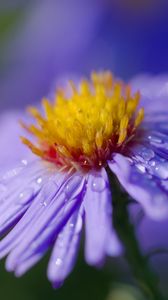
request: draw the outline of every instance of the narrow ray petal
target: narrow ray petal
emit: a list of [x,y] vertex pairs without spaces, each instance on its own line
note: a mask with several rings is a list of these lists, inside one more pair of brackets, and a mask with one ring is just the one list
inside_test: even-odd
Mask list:
[[94,173],[89,174],[87,191],[84,200],[85,216],[86,238],[85,254],[87,262],[92,265],[99,265],[103,263],[106,255],[107,254],[113,255],[120,254],[121,248],[112,226],[112,213],[111,194],[109,188],[109,184],[106,172],[103,168],[100,172]]
[[[0,257],[2,257],[5,255],[23,239],[26,233],[26,229],[29,234],[29,229],[31,228],[33,223],[36,219],[37,217],[44,209],[45,208],[44,201],[51,201],[53,193],[57,193],[61,186],[64,182],[66,178],[64,174],[58,173],[57,172],[57,176],[54,178],[54,182],[50,181],[46,184],[44,186],[39,194],[35,199],[32,204],[27,211],[24,216],[14,228],[8,234],[0,243]],[[53,190],[54,187],[54,192]]]
[[48,276],[49,280],[53,282],[54,286],[59,286],[66,278],[71,271],[73,267],[75,262],[79,244],[82,227],[83,221],[82,217],[83,213],[83,206],[74,212],[74,213],[58,236],[50,260],[48,268]]
[[1,202],[0,211],[1,216],[0,221],[0,233],[1,235],[7,231],[13,224],[16,224],[19,219],[26,211],[32,202],[39,192],[43,184],[44,178],[49,177],[48,171],[44,167],[38,160],[24,166],[20,165],[13,169],[7,170],[0,178],[0,204]]
[[[7,259],[6,265],[8,270],[12,271],[14,269],[17,275],[21,275],[23,271],[25,272],[31,265],[32,261],[34,261],[33,257],[39,258],[38,253],[44,254],[48,248],[53,242],[57,235],[68,220],[73,212],[79,205],[81,201],[82,193],[84,185],[84,180],[82,181],[80,176],[77,183],[77,176],[73,176],[64,182],[63,186],[58,190],[55,185],[52,181],[48,182],[45,187],[46,190],[41,191],[41,197],[38,199],[40,207],[35,213],[31,221],[26,227],[24,231],[24,236],[22,232],[22,241],[19,236],[19,240],[12,245],[12,250],[9,255]],[[26,262],[30,261],[30,265]]]

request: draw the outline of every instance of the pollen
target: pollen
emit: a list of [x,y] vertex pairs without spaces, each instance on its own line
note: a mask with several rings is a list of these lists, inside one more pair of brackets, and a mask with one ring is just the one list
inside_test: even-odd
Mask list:
[[22,142],[28,146],[34,154],[44,159],[52,162],[61,167],[74,168],[78,169],[81,168],[86,170],[92,168],[99,168],[106,163],[106,161],[111,158],[113,152],[119,151],[122,152],[125,146],[135,134],[137,128],[141,123],[144,116],[144,112],[143,108],[138,109],[140,97],[139,92],[132,94],[130,86],[126,85],[118,80],[115,80],[110,72],[97,73],[93,71],[90,80],[84,79],[77,85],[70,80],[66,89],[57,89],[52,103],[47,99],[42,99],[42,104],[44,112],[40,113],[37,109],[33,107],[29,108],[29,112],[35,119],[35,125],[23,125],[35,138],[35,144],[22,136]]

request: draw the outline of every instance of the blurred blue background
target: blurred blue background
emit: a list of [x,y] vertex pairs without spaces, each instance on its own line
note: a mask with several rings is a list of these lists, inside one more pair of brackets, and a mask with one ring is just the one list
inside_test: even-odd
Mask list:
[[[147,73],[153,75],[164,73],[168,73],[168,4],[166,0],[58,0],[35,1],[15,0],[0,0],[0,112],[15,109],[23,109],[26,105],[37,102],[52,89],[56,81],[71,76],[87,75],[93,70],[111,69],[115,75],[127,80],[141,73]],[[98,271],[87,266],[83,261],[83,254],[81,253],[75,270],[67,281],[64,287],[57,291],[53,290],[47,280],[45,272],[47,261],[47,257],[37,266],[21,279],[15,279],[14,276],[4,271],[4,262],[0,263],[0,273],[1,299],[57,299],[62,300],[66,299],[79,300],[87,299],[102,300],[143,299],[128,287],[119,288],[120,292],[124,290],[125,296],[127,289],[129,296],[124,298],[111,291],[116,282],[122,282],[131,283],[127,266],[122,259],[109,260],[104,269]],[[164,262],[162,258],[163,278],[162,288],[166,289],[167,283],[167,274],[164,269]],[[151,225],[148,224],[147,234],[151,234]],[[149,237],[143,238],[144,245]]]

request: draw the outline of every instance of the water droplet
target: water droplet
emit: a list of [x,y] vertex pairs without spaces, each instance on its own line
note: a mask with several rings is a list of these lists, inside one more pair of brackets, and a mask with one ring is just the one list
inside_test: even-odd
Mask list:
[[155,160],[151,160],[149,163],[150,166],[155,166],[156,165],[156,161]]
[[47,202],[45,201],[41,201],[40,204],[42,206],[47,207]]
[[78,175],[74,176],[71,178],[70,179],[66,185],[65,188],[65,193],[68,198],[70,198],[75,191],[77,190],[80,185],[80,184],[82,181],[82,177],[80,176],[76,176]]
[[17,202],[18,204],[25,205],[29,203],[29,201],[31,201],[34,195],[34,189],[32,188],[28,188],[26,189],[22,192],[19,194],[19,200]]
[[82,229],[83,221],[81,216],[78,216],[77,223],[76,222],[75,232],[76,234],[80,233],[81,229]]
[[96,177],[95,176],[92,182],[92,187],[93,191],[97,192],[101,192],[105,189],[106,185],[106,183],[103,177],[99,176]]
[[127,157],[126,158],[130,164],[131,165],[133,165],[133,160],[131,158]]
[[71,222],[69,225],[70,229],[73,229],[75,225],[73,225],[75,224]]
[[168,163],[166,162],[167,163],[159,162],[154,162],[156,163],[152,165],[150,169],[151,173],[156,176],[162,179],[167,179],[168,177]]
[[57,187],[55,183],[52,181],[48,182],[45,186],[43,186],[40,192],[41,200],[40,205],[46,207],[52,200],[55,195],[56,191],[57,191]]
[[61,258],[57,258],[55,262],[56,266],[61,266],[63,262]]
[[26,159],[22,159],[21,162],[23,165],[27,166],[28,165],[28,161]]
[[155,135],[152,135],[148,136],[148,138],[151,142],[161,144],[162,143],[162,139]]
[[3,180],[8,180],[12,178],[13,177],[17,176],[22,169],[22,167],[18,167],[13,169],[12,169],[6,172],[3,176]]
[[37,184],[41,185],[42,181],[42,178],[40,176],[37,180]]
[[146,171],[145,165],[144,167],[142,164],[136,164],[136,166],[141,173],[145,173]]
[[142,153],[138,153],[143,157],[144,160],[148,161],[152,159],[153,157],[154,159],[155,154],[153,150],[147,148],[143,148],[141,152]]

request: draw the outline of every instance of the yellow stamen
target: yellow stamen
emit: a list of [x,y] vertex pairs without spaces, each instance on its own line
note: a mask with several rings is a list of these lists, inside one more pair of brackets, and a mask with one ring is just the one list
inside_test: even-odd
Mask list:
[[63,90],[56,91],[54,103],[50,103],[48,99],[43,99],[42,103],[45,115],[43,117],[36,108],[29,108],[29,112],[37,120],[37,126],[33,125],[26,128],[37,138],[37,145],[35,146],[25,138],[22,138],[22,142],[28,146],[34,154],[44,157],[48,154],[48,159],[55,154],[59,160],[66,162],[71,166],[83,160],[83,165],[97,162],[100,166],[107,157],[107,153],[114,151],[127,141],[133,134],[142,121],[144,116],[144,110],[137,108],[139,103],[140,97],[139,93],[132,94],[130,86],[124,85],[122,82],[114,80],[110,72],[99,73],[93,72],[91,76],[91,81],[87,80],[82,80],[78,88],[72,81],[69,82],[72,90],[71,96],[68,98]]

